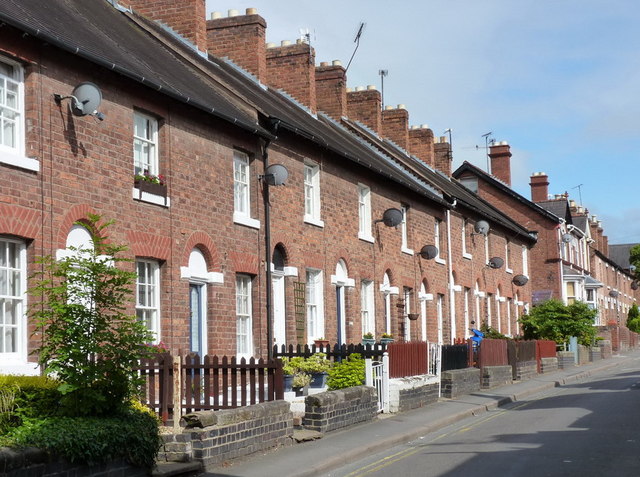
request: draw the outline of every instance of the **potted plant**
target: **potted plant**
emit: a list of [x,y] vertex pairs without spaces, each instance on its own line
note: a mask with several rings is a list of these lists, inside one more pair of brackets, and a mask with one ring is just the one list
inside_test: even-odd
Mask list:
[[394,340],[393,335],[388,333],[383,333],[380,340],[381,344],[388,344],[393,342]]
[[366,345],[370,345],[370,346],[374,345],[376,341],[374,336],[372,332],[368,332],[363,335],[362,340],[362,344],[366,346]]
[[281,359],[283,363],[284,385],[284,392],[292,392],[292,384],[294,375],[298,369],[291,363],[291,359],[285,357]]
[[316,353],[304,360],[304,362],[300,369],[301,371],[310,375],[311,379],[310,388],[323,388],[325,385],[328,372],[332,366],[332,362],[326,358],[326,354],[322,353]]
[[292,384],[292,388],[296,396],[304,396],[308,394],[308,387],[311,381],[311,376],[306,373],[298,371],[293,376]]
[[318,348],[324,348],[329,345],[329,340],[328,340],[323,337],[319,337],[321,338],[314,339],[314,345]]
[[145,192],[166,198],[167,193],[166,178],[161,174],[157,175],[151,174],[146,170],[142,173],[134,174],[134,187],[138,189],[140,193]]

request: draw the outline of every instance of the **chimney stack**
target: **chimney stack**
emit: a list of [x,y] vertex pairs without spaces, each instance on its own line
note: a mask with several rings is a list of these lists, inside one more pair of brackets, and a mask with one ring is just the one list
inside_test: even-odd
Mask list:
[[530,184],[531,188],[531,198],[532,202],[539,202],[548,200],[548,185],[549,187],[548,176],[543,172],[537,172],[532,175]]
[[409,130],[409,152],[420,159],[427,164],[432,167],[434,166],[434,140],[433,131],[425,124],[418,126],[412,126]]
[[205,0],[119,0],[120,5],[128,8],[132,8],[135,12],[152,20],[160,22],[166,25],[195,45],[201,51],[207,51],[206,13]]
[[282,41],[280,46],[271,43],[267,44],[266,56],[267,60],[267,84],[277,89],[281,89],[307,107],[314,113],[316,112],[315,52],[315,50],[301,39],[294,44],[289,41]]
[[434,144],[434,167],[446,175],[450,177],[452,170],[452,152],[451,147],[446,136],[440,136],[438,140]]
[[315,71],[316,95],[317,109],[338,120],[347,114],[346,72],[340,61],[334,60],[331,64],[327,62],[323,62]]
[[247,8],[245,15],[238,15],[236,10],[229,10],[228,16],[224,17],[218,12],[212,13],[211,20],[206,21],[207,48],[210,53],[219,57],[227,57],[236,64],[254,75],[259,80],[263,82],[266,80],[266,22],[264,18],[257,14],[257,9]]
[[369,85],[366,89],[360,86],[353,90],[347,89],[347,112],[350,119],[360,122],[379,135],[382,131],[381,100],[381,94],[373,85]]
[[491,174],[499,180],[511,187],[510,160],[512,156],[509,145],[506,141],[502,141],[491,146],[489,150],[489,156],[491,164]]
[[409,140],[408,126],[409,118],[409,114],[404,104],[399,104],[396,109],[391,106],[386,106],[382,113],[382,136],[392,141],[405,150],[408,150]]

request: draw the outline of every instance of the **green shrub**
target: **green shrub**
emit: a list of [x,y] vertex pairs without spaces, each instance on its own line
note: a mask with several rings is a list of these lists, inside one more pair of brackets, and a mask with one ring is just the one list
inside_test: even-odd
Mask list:
[[329,390],[335,390],[350,387],[362,385],[365,383],[365,363],[360,354],[355,353],[350,355],[347,359],[339,363],[337,363],[328,371],[327,385]]
[[0,439],[0,445],[21,446],[31,446],[44,449],[53,455],[62,457],[73,463],[94,464],[104,463],[117,458],[124,458],[133,465],[146,468],[152,468],[161,444],[157,418],[150,411],[140,409],[140,405],[130,407],[116,417],[54,417],[25,419],[21,426],[13,429],[7,435]]
[[11,427],[19,426],[24,419],[52,416],[58,412],[61,395],[57,389],[60,383],[50,378],[41,376],[24,376],[0,375],[0,399],[2,403],[0,407],[0,433],[5,432]]
[[327,359],[325,353],[316,353],[306,359],[304,359],[300,366],[300,371],[311,374],[328,372],[331,368],[333,363]]
[[494,328],[490,327],[487,323],[483,323],[480,330],[484,333],[484,338],[491,339],[511,339]]

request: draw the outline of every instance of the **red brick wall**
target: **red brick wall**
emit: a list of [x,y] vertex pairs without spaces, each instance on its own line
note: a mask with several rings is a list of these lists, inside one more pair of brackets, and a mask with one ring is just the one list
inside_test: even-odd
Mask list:
[[316,67],[315,79],[316,83],[316,90],[317,108],[337,120],[347,114],[346,71],[338,62],[333,62],[337,64],[322,63],[320,67]]
[[403,107],[394,108],[382,110],[382,136],[392,141],[399,146],[408,151],[409,141],[409,134],[408,130],[409,112]]
[[376,89],[367,89],[358,91],[349,91],[347,94],[348,108],[348,115],[350,119],[358,121],[365,125],[373,131],[380,134],[382,130],[381,95]]
[[314,112],[316,111],[315,53],[307,43],[300,42],[295,44],[277,47],[267,48],[267,79],[266,83],[275,88],[281,89]]
[[433,131],[426,127],[420,127],[418,128],[409,130],[409,143],[408,147],[411,154],[414,155],[432,167],[434,166],[434,142]]
[[253,14],[222,18],[206,21],[207,39],[207,48],[210,54],[220,57],[227,57],[240,66],[253,74],[260,80],[266,80],[266,21],[259,15]]

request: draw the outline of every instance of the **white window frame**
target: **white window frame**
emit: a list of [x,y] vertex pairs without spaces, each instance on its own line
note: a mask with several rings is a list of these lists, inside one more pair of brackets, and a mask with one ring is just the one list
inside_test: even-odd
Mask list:
[[[142,174],[146,171],[150,174],[155,175],[159,175],[158,144],[158,120],[152,116],[143,113],[139,111],[134,111],[133,144],[133,152],[134,174]],[[144,136],[136,133],[137,124],[140,119],[145,121]],[[140,151],[140,157],[137,157],[137,147],[146,145],[149,149],[149,153],[144,156]],[[140,159],[148,159],[143,163]]]
[[411,326],[409,318],[409,314],[411,313],[411,301],[413,293],[412,288],[408,287],[403,287],[404,313],[404,341],[408,343],[411,339]]
[[522,245],[522,274],[526,276],[528,276],[529,275],[528,270],[528,249],[526,245]]
[[324,338],[324,315],[323,282],[323,274],[322,270],[312,269],[306,269],[306,276],[305,300],[307,327],[308,342],[312,343],[315,339]]
[[374,282],[371,280],[361,280],[361,325],[363,334],[367,333],[371,333],[375,336],[376,332],[375,319],[374,286]]
[[358,206],[359,224],[358,239],[373,243],[374,239],[371,232],[372,226],[371,192],[371,189],[367,186],[363,184],[358,184]]
[[251,217],[251,167],[249,155],[239,150],[233,150],[233,157],[234,205],[233,219],[234,223],[257,229],[260,229],[260,221]]
[[[27,364],[27,327],[28,323],[27,310],[27,260],[26,245],[24,241],[0,236],[0,252],[6,259],[11,244],[15,246],[13,261],[16,266],[9,266],[9,261],[5,259],[5,264],[0,267],[0,280],[6,284],[0,288],[0,339],[3,344],[7,331],[12,329],[15,334],[15,348],[10,352],[4,351],[0,352],[0,371],[5,372],[20,372],[24,370],[29,374],[33,374],[36,367],[35,362],[30,368],[31,373],[26,370]],[[9,300],[15,303],[14,310],[16,324],[5,324],[5,316]],[[9,293],[10,274],[17,280],[17,293]],[[2,276],[6,277],[3,281]]]
[[487,233],[484,237],[485,260],[485,263],[488,264],[491,257],[490,256],[490,248],[489,237],[489,233]]
[[[16,117],[7,121],[14,121],[15,129],[13,135],[13,145],[9,146],[2,143],[2,135],[0,133],[0,162],[1,163],[35,172],[39,172],[40,168],[40,162],[36,159],[29,158],[25,157],[25,112],[24,89],[24,71],[22,66],[17,62],[11,60],[3,56],[0,56],[0,62],[13,70],[11,75],[0,73],[0,132],[2,132],[4,124],[4,112],[13,113]],[[11,83],[14,87],[16,96],[15,100],[16,104],[15,107],[9,106],[5,106],[8,91],[6,87],[7,83]]]
[[444,237],[442,233],[442,227],[443,221],[436,217],[434,220],[434,241],[437,248],[438,252],[437,256],[435,258],[435,262],[441,264],[446,264],[446,260],[443,257],[442,253],[443,249],[442,244]]
[[320,227],[324,227],[324,223],[321,219],[321,206],[320,183],[320,168],[318,164],[310,162],[305,162],[303,167],[304,199],[304,222]]
[[[160,266],[157,260],[141,259],[136,259],[136,271],[137,275],[136,282],[136,314],[139,320],[145,324],[148,330],[153,333],[153,342],[157,343],[161,340],[160,313]],[[145,289],[145,304],[140,301],[141,287]],[[144,266],[144,277],[141,277],[139,271],[140,265]]]
[[471,288],[465,287],[464,288],[463,307],[465,334],[466,336],[470,331],[470,308],[469,310],[470,305],[469,300],[471,292]]
[[401,230],[401,251],[406,254],[413,255],[414,251],[408,247],[408,215],[409,205],[402,205],[401,208],[402,215]]
[[253,354],[253,342],[252,289],[252,276],[245,274],[236,274],[236,353],[239,358],[251,358]]
[[505,258],[504,260],[506,274],[507,273],[513,274],[513,271],[511,267],[510,248],[510,241],[505,236]]
[[468,259],[472,259],[472,254],[468,252],[467,245],[467,230],[469,222],[467,218],[463,218],[462,221],[461,231],[462,249],[462,254],[463,258]]

